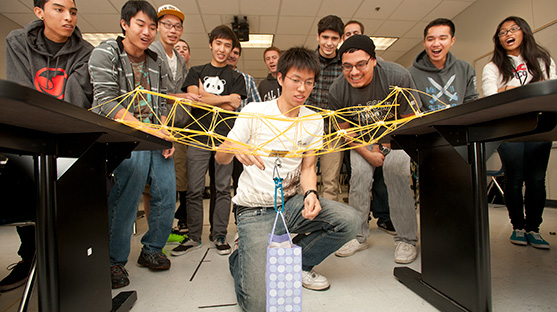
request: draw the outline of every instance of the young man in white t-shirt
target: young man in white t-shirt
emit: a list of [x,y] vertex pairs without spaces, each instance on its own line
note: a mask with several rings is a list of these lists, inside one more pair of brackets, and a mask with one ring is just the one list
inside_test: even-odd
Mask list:
[[[326,290],[330,285],[327,278],[313,271],[314,267],[356,235],[360,219],[354,209],[338,202],[319,198],[316,189],[315,156],[309,154],[322,145],[323,119],[306,117],[316,113],[302,106],[310,95],[321,67],[314,52],[303,48],[291,48],[279,58],[277,80],[282,87],[282,93],[278,99],[260,103],[250,103],[242,111],[226,141],[219,148],[215,157],[216,161],[222,164],[230,163],[235,156],[244,166],[239,182],[237,195],[232,199],[236,209],[238,233],[238,247],[229,258],[231,272],[235,280],[235,287],[239,305],[246,311],[265,311],[265,276],[267,236],[271,231],[276,214],[274,209],[275,197],[274,175],[276,171],[283,179],[284,213],[290,233],[310,233],[299,240],[298,244],[302,249],[302,285],[311,290]],[[265,150],[285,152],[286,157],[280,157],[281,166],[274,167],[278,157]],[[276,235],[285,233],[284,226],[277,224]],[[254,116],[273,116],[273,118],[248,118]],[[300,186],[304,195],[297,193]],[[282,202],[280,196],[277,201]]]

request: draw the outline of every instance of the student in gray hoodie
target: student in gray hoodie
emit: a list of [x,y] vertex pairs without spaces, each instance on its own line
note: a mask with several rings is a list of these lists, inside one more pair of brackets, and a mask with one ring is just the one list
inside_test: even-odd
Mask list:
[[[6,38],[6,79],[50,95],[80,107],[90,108],[92,99],[92,92],[87,65],[90,53],[93,49],[92,45],[82,39],[81,34],[77,26],[77,9],[74,0],[34,0],[34,12],[38,19],[30,23],[22,29],[13,30]],[[25,180],[26,175],[22,172],[23,168],[15,164],[28,162],[25,156],[10,155],[8,163],[2,172],[0,185],[7,183],[8,187],[0,187],[0,197],[7,201],[13,200],[19,204],[22,211],[34,209],[33,205],[35,200],[33,192],[32,181]],[[35,250],[35,226],[18,226],[17,230],[21,243],[18,253],[23,259],[11,268],[11,273],[0,281],[0,292],[8,291],[17,288],[26,282]],[[20,184],[23,179],[31,188],[14,190],[9,188]]]
[[474,68],[468,63],[464,61],[456,59],[449,51],[455,41],[455,28],[454,24],[451,20],[443,18],[438,18],[428,24],[424,30],[424,51],[418,54],[412,66],[408,68],[416,85],[417,89],[428,94],[420,94],[424,111],[433,111],[445,108],[446,104],[450,106],[455,106],[478,98],[478,93],[476,89],[476,76]]

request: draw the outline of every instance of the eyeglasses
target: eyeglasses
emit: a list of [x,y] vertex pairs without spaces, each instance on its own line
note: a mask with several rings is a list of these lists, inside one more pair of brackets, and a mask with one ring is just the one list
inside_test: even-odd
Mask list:
[[503,37],[504,36],[508,34],[506,33],[510,33],[512,34],[516,32],[521,29],[519,26],[514,26],[507,30],[501,30],[498,34],[499,37]]
[[366,68],[368,64],[371,59],[371,57],[366,61],[362,61],[354,65],[346,63],[343,63],[342,65],[343,71],[348,72],[352,71],[352,70],[355,66],[357,70],[362,70]]
[[161,21],[158,23],[161,23],[167,29],[172,29],[170,28],[174,27],[176,31],[180,31],[183,30],[183,26],[179,24],[173,24]]
[[308,80],[304,81],[300,80],[302,79],[292,78],[291,77],[284,75],[288,78],[295,84],[301,86],[303,84],[305,84],[306,87],[313,87],[315,83],[313,80]]

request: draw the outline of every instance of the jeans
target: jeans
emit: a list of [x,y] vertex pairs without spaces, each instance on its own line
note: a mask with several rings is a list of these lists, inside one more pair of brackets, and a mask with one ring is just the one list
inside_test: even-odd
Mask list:
[[[411,188],[410,171],[410,158],[403,150],[392,150],[385,158],[383,165],[383,172],[386,186],[389,194],[388,198],[391,220],[397,232],[394,238],[395,242],[401,241],[414,245],[417,243],[417,217]],[[359,224],[361,225],[360,232],[356,235],[356,239],[361,243],[365,242],[370,233],[368,219],[370,203],[370,193],[373,183],[373,176],[375,168],[370,164],[355,150],[351,150],[351,171],[352,173],[350,181],[349,204],[357,210],[360,216]],[[371,149],[371,145],[367,148]]]
[[378,219],[378,223],[384,223],[390,221],[390,216],[388,198],[388,191],[385,182],[383,174],[383,167],[377,167],[374,171],[373,178],[372,191],[372,199],[371,210],[374,218]]
[[[237,217],[237,226],[239,237],[239,248],[233,252],[229,258],[230,270],[234,278],[237,298],[240,307],[245,311],[265,311],[266,303],[265,289],[266,251],[268,243],[268,235],[271,231],[276,214],[274,207],[258,208],[242,211],[238,205],[240,212]],[[303,195],[296,195],[285,202],[284,216],[290,233],[311,233],[301,239],[298,244],[302,249],[302,270],[309,271],[320,263],[328,256],[337,250],[347,242],[355,237],[359,226],[359,218],[354,209],[338,202],[320,198],[322,209],[319,215],[313,220],[309,220],[302,217],[301,212],[304,208]],[[286,233],[284,226],[279,218],[275,232],[276,236]]]
[[[194,146],[189,146],[186,160],[187,168],[188,181],[187,202],[187,222],[189,230],[189,235],[192,240],[200,242],[203,228],[203,195],[205,184],[205,174],[209,166],[210,157],[214,152]],[[230,184],[233,164],[221,165],[214,161],[215,177],[215,207],[212,222],[213,229],[211,235],[216,238],[218,236],[226,236],[230,213],[231,205]]]
[[[542,223],[542,216],[545,205],[546,197],[546,191],[545,180],[552,142],[518,142],[508,143],[506,142],[501,144],[498,150],[503,165],[505,182],[504,189],[505,201],[513,229],[523,229],[530,231],[538,232],[540,224]],[[524,197],[522,190],[525,184],[525,188]]]
[[175,182],[174,163],[172,159],[165,159],[159,150],[154,151],[134,151],[129,159],[125,159],[114,171],[114,185],[111,190],[108,199],[109,213],[110,257],[111,265],[119,264],[126,265],[130,249],[130,239],[132,235],[133,225],[136,219],[139,202],[145,185],[150,183],[150,210],[148,220],[149,229],[142,238],[143,249],[147,252],[160,252],[166,243],[172,227],[174,212],[176,204],[175,199]]

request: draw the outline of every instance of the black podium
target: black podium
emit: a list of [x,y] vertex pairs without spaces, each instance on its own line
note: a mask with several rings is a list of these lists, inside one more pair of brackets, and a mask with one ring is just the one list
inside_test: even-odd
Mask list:
[[552,141],[557,139],[557,80],[531,84],[499,94],[484,98],[416,119],[384,138],[384,141],[392,141],[404,149],[419,165],[420,219],[422,270],[421,274],[406,267],[396,267],[393,274],[409,288],[442,311],[492,311],[491,292],[490,247],[485,162],[503,140],[530,141]]
[[[34,170],[39,202],[36,216],[37,260],[39,303],[39,311],[113,311],[109,263],[107,203],[107,175],[134,150],[149,150],[171,148],[171,143],[131,128],[31,89],[9,82],[0,80],[0,151],[34,156]],[[114,310],[125,310],[130,308],[136,297],[135,292],[127,292],[127,300],[121,296],[114,299]]]

